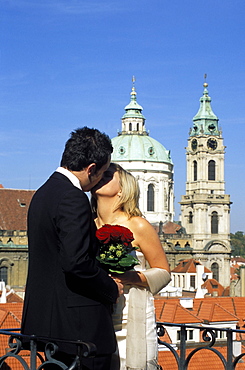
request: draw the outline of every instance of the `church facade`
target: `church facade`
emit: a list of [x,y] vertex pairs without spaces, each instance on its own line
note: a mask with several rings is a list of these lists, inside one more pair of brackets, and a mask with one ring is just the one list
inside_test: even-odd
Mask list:
[[129,171],[138,179],[141,193],[139,206],[147,220],[157,228],[162,244],[168,257],[171,269],[175,268],[181,260],[191,258],[199,261],[213,272],[213,277],[226,287],[230,285],[230,267],[229,263],[231,250],[229,237],[230,231],[230,196],[225,193],[224,168],[224,161],[225,148],[223,141],[222,132],[218,125],[218,118],[213,112],[211,106],[211,99],[208,94],[207,83],[204,83],[203,95],[200,99],[200,108],[193,120],[193,125],[189,133],[188,142],[186,149],[187,176],[186,183],[186,194],[181,197],[181,225],[173,223],[174,213],[174,195],[173,164],[169,151],[165,149],[163,145],[148,135],[145,125],[145,118],[142,113],[143,108],[137,103],[135,88],[133,84],[130,103],[125,107],[125,113],[122,119],[122,128],[117,137],[112,139],[114,150],[112,157],[112,161],[116,162]]

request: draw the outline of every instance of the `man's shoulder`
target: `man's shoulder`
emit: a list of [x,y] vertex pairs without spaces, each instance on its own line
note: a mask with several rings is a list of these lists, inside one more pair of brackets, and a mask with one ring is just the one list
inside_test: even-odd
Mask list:
[[44,197],[58,198],[63,196],[66,193],[70,193],[75,194],[80,197],[86,196],[83,191],[82,191],[73,185],[72,183],[67,177],[60,173],[56,172],[54,172],[47,180],[35,193],[35,198]]

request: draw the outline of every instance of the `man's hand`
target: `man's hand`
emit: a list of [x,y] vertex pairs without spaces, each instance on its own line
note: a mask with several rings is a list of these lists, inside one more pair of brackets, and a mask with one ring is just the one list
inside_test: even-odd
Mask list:
[[123,293],[123,284],[122,284],[119,282],[115,280],[114,280],[118,287],[118,297],[120,297]]
[[120,297],[123,293],[123,284],[117,277],[110,275],[109,275],[114,281],[117,285],[118,287],[118,297]]
[[147,281],[143,273],[134,270],[126,271],[126,272],[122,274],[115,274],[111,277],[115,280],[114,281],[122,283],[124,285],[131,285],[141,287],[148,287]]

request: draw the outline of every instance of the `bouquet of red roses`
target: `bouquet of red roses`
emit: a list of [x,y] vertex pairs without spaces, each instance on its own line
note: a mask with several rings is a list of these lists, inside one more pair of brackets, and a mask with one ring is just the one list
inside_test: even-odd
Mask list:
[[112,225],[106,224],[96,231],[96,236],[100,243],[100,250],[99,254],[97,258],[101,263],[105,265],[105,269],[111,272],[122,273],[132,268],[140,262],[130,253],[138,248],[133,247],[131,243],[134,239],[132,232],[127,228],[123,226],[117,225]]

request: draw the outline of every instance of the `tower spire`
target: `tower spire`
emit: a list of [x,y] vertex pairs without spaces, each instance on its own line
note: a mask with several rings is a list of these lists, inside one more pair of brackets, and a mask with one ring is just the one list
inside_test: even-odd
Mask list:
[[190,132],[190,136],[203,135],[211,135],[209,134],[216,135],[220,135],[220,132],[218,128],[218,118],[214,113],[211,106],[211,99],[209,95],[208,94],[208,83],[206,82],[207,76],[207,74],[204,74],[204,81],[203,85],[204,89],[203,91],[203,95],[200,99],[200,106],[198,111],[196,115],[194,116],[193,121],[193,127],[192,127]]
[[134,75],[132,78],[132,85],[131,98],[131,102],[133,99],[136,103],[136,96],[137,94],[135,88],[135,82],[136,80]]
[[130,95],[130,103],[123,109],[125,109],[125,113],[122,118],[122,133],[135,134],[142,134],[147,135],[145,128],[145,118],[143,114],[142,113],[143,107],[137,103],[136,96],[137,94],[135,88],[135,82],[136,80],[134,75],[132,78],[132,89]]
[[132,76],[132,81],[133,87],[134,89],[135,80],[136,82],[135,76]]
[[204,77],[204,88],[206,84],[207,86],[209,85],[206,83],[207,75],[205,72]]

